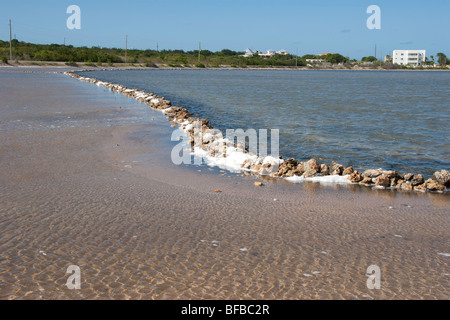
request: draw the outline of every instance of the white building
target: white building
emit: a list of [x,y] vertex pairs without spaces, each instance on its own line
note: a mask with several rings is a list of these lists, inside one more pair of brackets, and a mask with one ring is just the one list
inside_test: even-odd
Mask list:
[[286,51],[284,50],[283,50],[276,51],[277,54],[282,55],[288,55],[290,54]]
[[393,53],[393,63],[396,64],[402,65],[421,66],[425,61],[426,54],[426,50],[394,50]]
[[267,53],[258,53],[259,56],[265,58],[269,58],[275,56],[275,52],[272,50],[268,50]]
[[246,49],[244,52],[243,58],[244,57],[250,57],[254,56],[255,52],[250,49]]
[[275,56],[275,54],[286,55],[290,54],[288,52],[284,50],[276,51],[276,52],[273,50],[268,50],[267,53],[263,53],[256,51],[256,52],[250,49],[246,49],[244,52],[243,58],[244,57],[251,57],[257,55],[264,58],[270,58],[274,56]]

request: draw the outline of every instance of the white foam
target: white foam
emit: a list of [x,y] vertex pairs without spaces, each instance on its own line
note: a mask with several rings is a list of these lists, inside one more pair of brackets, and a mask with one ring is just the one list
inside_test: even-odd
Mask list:
[[280,164],[284,162],[284,160],[282,159],[276,158],[271,156],[268,156],[264,157],[264,158],[262,162],[263,165],[269,163],[275,163],[279,165]]
[[207,131],[204,135],[203,133],[203,140],[206,140],[212,138],[214,139],[215,137],[214,135],[208,132]]
[[328,176],[319,176],[308,178],[306,178],[302,176],[295,176],[284,178],[287,180],[294,183],[301,183],[305,181],[319,182],[320,183],[325,185],[336,184],[348,184],[352,183],[348,180],[349,175],[342,176],[336,175],[330,175]]
[[194,148],[194,155],[198,156],[203,158],[205,162],[208,166],[215,167],[237,173],[243,170],[242,165],[247,159],[255,159],[257,156],[252,156],[246,153],[239,151],[235,148],[230,148],[230,147],[226,149],[226,157],[220,156],[215,157],[208,155],[208,152],[198,147]]

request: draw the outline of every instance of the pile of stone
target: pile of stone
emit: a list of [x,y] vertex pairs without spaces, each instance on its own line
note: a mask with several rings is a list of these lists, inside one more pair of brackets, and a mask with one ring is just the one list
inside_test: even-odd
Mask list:
[[450,188],[450,173],[445,170],[435,172],[432,178],[425,180],[421,174],[416,175],[409,173],[402,175],[393,170],[373,169],[366,170],[360,174],[359,170],[354,170],[352,166],[346,167],[334,161],[329,165],[323,163],[319,164],[314,158],[304,163],[292,158],[284,160],[280,157],[274,158],[270,156],[260,157],[248,151],[244,146],[237,144],[234,148],[230,148],[229,141],[223,137],[221,132],[213,129],[208,120],[193,117],[186,108],[171,105],[171,102],[163,97],[137,89],[129,88],[122,85],[104,82],[97,79],[84,77],[70,72],[65,72],[67,76],[104,87],[146,104],[151,108],[162,111],[173,125],[179,126],[186,134],[188,141],[192,146],[191,151],[198,147],[212,157],[225,157],[229,155],[228,150],[240,150],[248,155],[241,165],[242,170],[250,171],[260,175],[266,175],[274,177],[292,177],[296,176],[306,178],[329,176],[341,176],[346,177],[350,183],[379,188],[394,188],[404,190],[412,190],[424,192],[429,191],[443,192]]
[[374,186],[385,188],[395,188],[405,190],[413,190],[425,192],[426,191],[436,191],[441,192],[445,191],[447,187],[450,187],[450,175],[448,171],[444,170],[435,172],[432,178],[425,180],[422,174],[415,175],[411,173],[403,174],[391,170],[387,171],[380,169],[371,169],[365,171],[361,174],[356,171],[349,176],[349,180],[354,183],[358,183],[363,185]]

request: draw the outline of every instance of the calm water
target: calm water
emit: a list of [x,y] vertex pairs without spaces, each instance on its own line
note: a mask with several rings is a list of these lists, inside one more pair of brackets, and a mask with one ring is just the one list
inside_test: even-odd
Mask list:
[[306,161],[313,157],[327,164],[333,160],[359,169],[378,168],[393,169],[404,172],[432,174],[435,170],[450,169],[450,150],[448,125],[450,121],[450,72],[405,72],[250,70],[149,70],[145,71],[100,71],[85,73],[86,76],[141,89],[158,94],[172,101],[173,105],[186,107],[196,116],[209,119],[214,127],[223,130],[230,128],[280,129],[280,152],[284,158],[291,157]]

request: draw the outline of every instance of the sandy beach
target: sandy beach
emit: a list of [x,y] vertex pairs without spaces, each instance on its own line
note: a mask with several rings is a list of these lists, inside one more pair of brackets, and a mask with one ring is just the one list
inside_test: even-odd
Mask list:
[[[323,185],[311,182],[297,184],[267,178],[262,189],[253,186],[260,178],[234,174],[204,166],[175,166],[170,159],[170,151],[176,143],[169,141],[173,128],[162,113],[149,109],[146,105],[100,87],[72,79],[62,74],[65,68],[0,68],[0,292],[0,299],[449,299],[450,281],[450,194],[415,193],[392,190],[373,190],[355,185]],[[81,290],[71,290],[66,287],[69,265],[78,265],[81,271]],[[381,288],[372,290],[367,287],[367,267],[377,264],[381,271]]]

